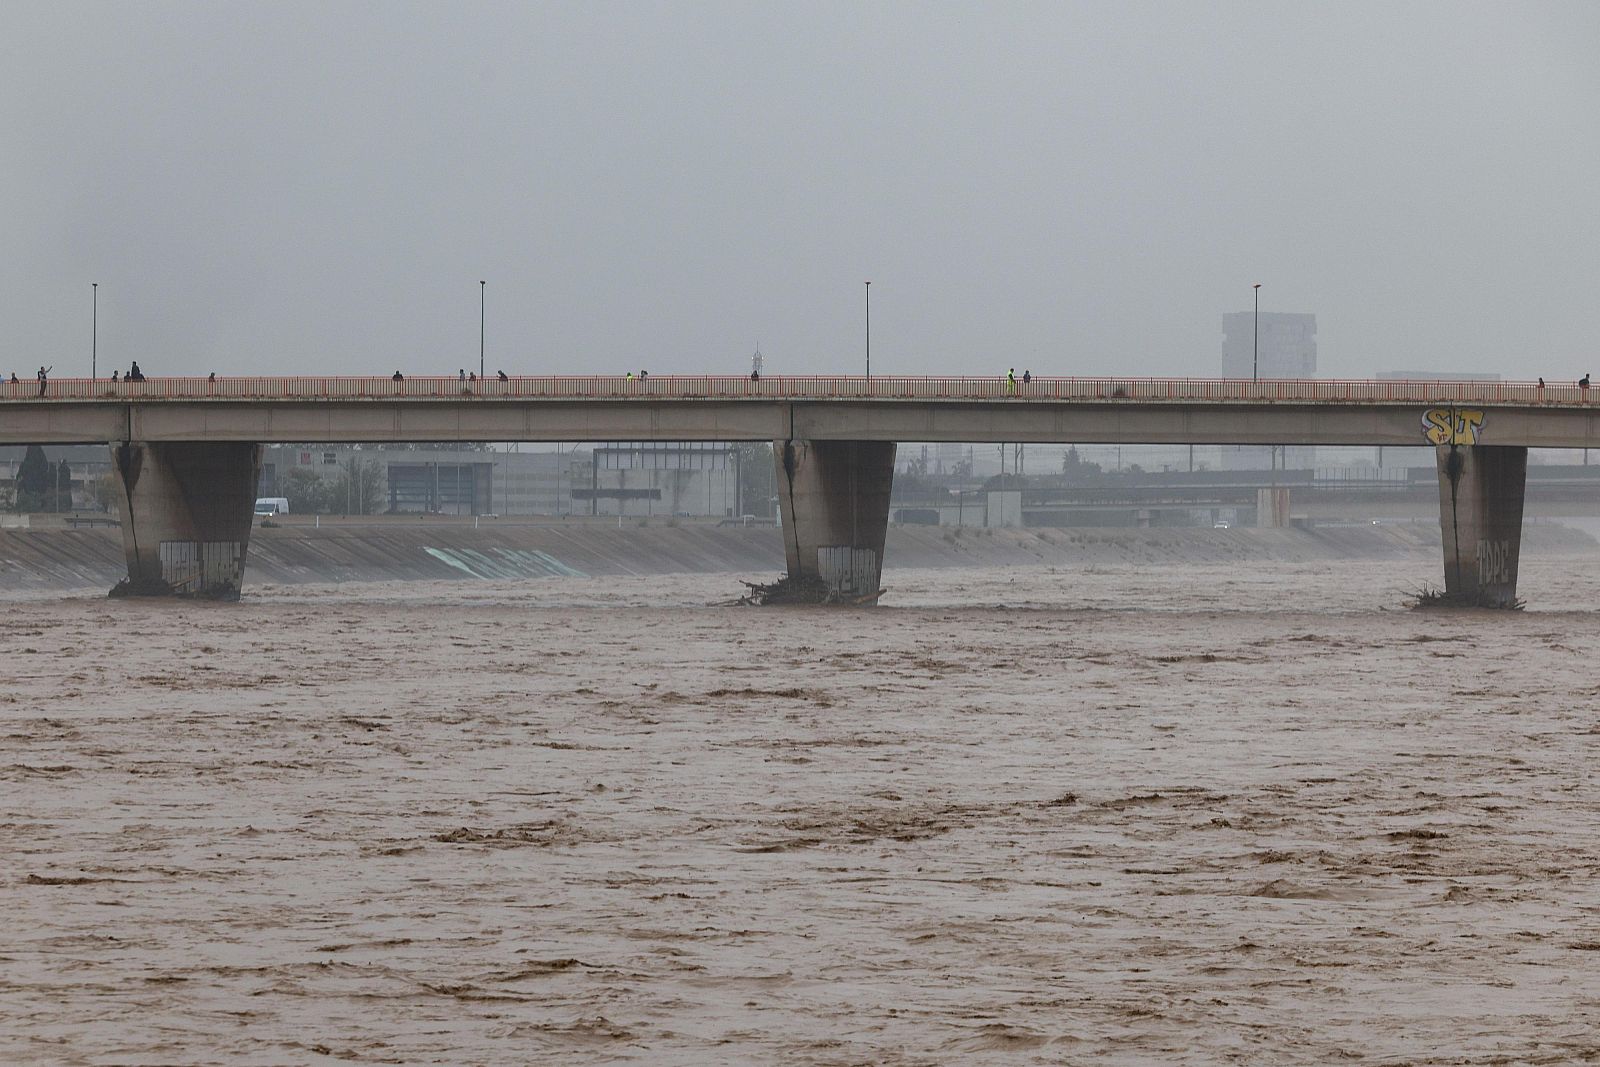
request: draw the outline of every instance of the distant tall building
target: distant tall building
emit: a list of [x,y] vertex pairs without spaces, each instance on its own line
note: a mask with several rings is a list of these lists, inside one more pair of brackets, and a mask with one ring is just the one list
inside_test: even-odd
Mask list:
[[1252,311],[1223,314],[1222,377],[1251,379],[1254,366],[1259,378],[1312,378],[1316,376],[1316,323],[1314,314],[1288,313],[1261,313],[1259,317],[1259,361],[1255,361],[1256,317]]
[[[1253,311],[1223,314],[1222,374],[1225,378],[1249,380],[1254,373],[1261,379],[1302,379],[1316,377],[1316,326],[1314,314],[1262,312],[1259,316],[1259,349],[1257,354],[1257,317]],[[1225,470],[1252,470],[1280,466],[1286,468],[1313,468],[1316,464],[1316,448],[1308,446],[1222,446],[1218,465]]]

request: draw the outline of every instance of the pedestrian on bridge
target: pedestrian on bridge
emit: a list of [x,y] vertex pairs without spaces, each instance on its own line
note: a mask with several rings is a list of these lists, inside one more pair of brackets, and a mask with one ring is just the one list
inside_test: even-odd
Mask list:
[[1017,392],[1017,384],[1014,367],[1008,369],[1007,380],[1007,390],[1008,394],[1015,395]]
[[136,360],[131,363],[130,369],[124,380],[126,381],[142,382],[146,379]]
[[462,369],[458,369],[458,380],[462,381],[466,381],[466,373],[463,367]]
[[1585,391],[1589,388],[1590,382],[1590,376],[1587,372],[1583,377],[1579,379],[1578,383],[1579,389]]
[[504,382],[508,381],[508,377],[503,370],[497,370],[497,376],[499,381]]
[[403,374],[397,369],[391,377],[391,381],[399,382],[404,380]]
[[116,384],[119,382],[119,371],[116,369],[114,369],[111,379],[110,378],[111,383]]
[[47,380],[49,370],[53,370],[53,365],[49,368],[42,366],[38,369],[37,376],[39,387],[39,391],[38,396],[43,398],[46,394]]

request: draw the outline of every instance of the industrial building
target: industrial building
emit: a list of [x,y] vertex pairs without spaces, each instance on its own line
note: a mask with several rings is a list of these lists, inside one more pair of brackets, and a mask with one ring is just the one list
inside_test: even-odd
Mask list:
[[738,465],[735,446],[719,443],[632,443],[548,450],[329,446],[271,446],[264,449],[260,496],[292,496],[295,486],[313,478],[334,495],[325,509],[338,514],[587,515],[727,517],[739,513]]

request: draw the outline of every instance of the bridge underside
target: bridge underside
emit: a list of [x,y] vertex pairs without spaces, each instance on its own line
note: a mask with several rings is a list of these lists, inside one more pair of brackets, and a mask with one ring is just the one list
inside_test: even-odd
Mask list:
[[[167,442],[134,440],[112,446],[114,465],[122,490],[123,535],[129,576],[117,591],[135,595],[185,595],[237,599],[242,586],[261,460],[260,446],[252,442]],[[780,438],[773,443],[789,577],[822,582],[839,600],[871,600],[880,591],[896,446],[889,441]],[[1515,606],[1527,458],[1525,446],[1442,445],[1437,448],[1446,594],[1456,602],[1493,607]]]
[[[283,443],[311,441],[335,443],[433,442],[764,441],[782,440],[1241,445],[1415,445],[1423,442],[1424,412],[1451,411],[1414,405],[1058,402],[1021,399],[1010,402],[912,401],[798,401],[495,400],[480,398],[426,402],[385,400],[305,402],[167,401],[135,405],[83,401],[9,406],[0,427],[0,443],[55,444],[117,441]],[[1561,448],[1600,448],[1600,410],[1508,408],[1474,412],[1481,418],[1472,440],[1487,444]]]

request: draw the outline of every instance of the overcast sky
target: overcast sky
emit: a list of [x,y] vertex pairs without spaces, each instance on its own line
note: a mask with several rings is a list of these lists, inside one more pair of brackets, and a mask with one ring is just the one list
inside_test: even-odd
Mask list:
[[631,3],[2,3],[0,17],[0,370],[89,373],[92,282],[99,282],[100,372],[137,358],[150,374],[453,372],[479,355],[479,279],[487,280],[487,367],[515,373],[745,373],[758,342],[770,373],[861,373],[864,281],[870,280],[873,372],[1218,375],[1221,313],[1250,308],[1250,284],[1261,282],[1261,310],[1316,313],[1322,376],[1366,377],[1381,369],[1473,370],[1562,379],[1600,365],[1600,4],[1590,3]]

